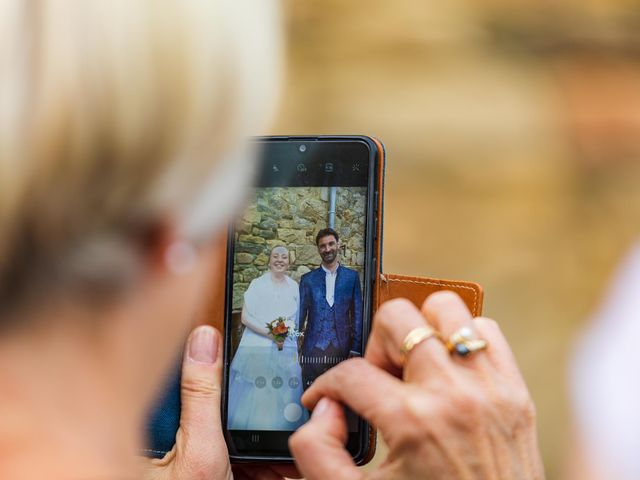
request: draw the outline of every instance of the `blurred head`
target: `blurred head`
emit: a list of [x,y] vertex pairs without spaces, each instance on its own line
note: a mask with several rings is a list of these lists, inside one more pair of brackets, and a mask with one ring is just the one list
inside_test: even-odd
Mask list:
[[289,252],[287,248],[283,246],[276,246],[271,250],[269,260],[269,269],[272,273],[281,274],[287,272],[289,268],[290,262]]
[[316,246],[324,264],[331,264],[338,259],[338,251],[340,246],[338,233],[331,228],[326,228],[321,230],[320,230],[316,236]]
[[0,329],[5,337],[16,326],[23,332],[35,326],[36,318],[44,318],[51,328],[60,328],[63,322],[54,316],[38,315],[56,304],[96,314],[117,310],[119,320],[107,325],[76,325],[83,328],[128,332],[139,356],[146,356],[142,369],[158,364],[162,370],[185,337],[177,334],[186,329],[204,300],[212,261],[211,240],[238,207],[252,168],[252,155],[246,145],[247,136],[264,129],[277,96],[279,45],[277,11],[269,0],[101,0],[24,2],[20,0],[0,0],[0,273]]

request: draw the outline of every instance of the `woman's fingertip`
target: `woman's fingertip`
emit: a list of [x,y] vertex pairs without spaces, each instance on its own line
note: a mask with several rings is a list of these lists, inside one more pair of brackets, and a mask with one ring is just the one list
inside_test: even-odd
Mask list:
[[312,412],[312,418],[316,419],[324,415],[328,410],[330,406],[330,401],[326,398],[324,397],[319,400]]
[[300,400],[303,406],[310,410],[312,409],[313,405],[309,400],[310,400],[310,396],[306,393],[308,392],[304,392],[301,397]]
[[189,341],[188,350],[188,359],[193,362],[204,364],[214,364],[218,356],[219,340],[219,334],[215,328],[207,325],[203,325],[196,328],[192,333]]

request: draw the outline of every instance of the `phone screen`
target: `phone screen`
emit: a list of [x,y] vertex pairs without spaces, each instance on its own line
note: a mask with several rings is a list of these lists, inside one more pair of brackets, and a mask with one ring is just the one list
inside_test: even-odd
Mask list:
[[[301,396],[316,378],[340,362],[363,353],[370,323],[373,272],[375,268],[373,255],[375,174],[375,153],[369,143],[360,139],[288,138],[263,139],[260,170],[252,198],[230,232],[227,271],[225,370],[225,417],[227,438],[232,458],[289,458],[288,437],[308,420],[310,414],[301,403]],[[366,448],[368,426],[351,412],[347,412],[349,436],[348,447],[356,459]]]

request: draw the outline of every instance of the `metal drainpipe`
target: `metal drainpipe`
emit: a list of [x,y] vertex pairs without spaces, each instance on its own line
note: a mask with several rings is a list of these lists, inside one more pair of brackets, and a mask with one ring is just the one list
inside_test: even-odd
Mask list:
[[330,187],[329,192],[329,228],[334,228],[335,224],[336,204],[336,193],[337,187]]

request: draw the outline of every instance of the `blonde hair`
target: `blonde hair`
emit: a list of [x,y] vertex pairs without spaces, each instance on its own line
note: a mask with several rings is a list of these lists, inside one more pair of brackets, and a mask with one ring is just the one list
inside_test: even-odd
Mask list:
[[140,271],[140,247],[147,229],[162,221],[172,221],[185,236],[193,240],[204,239],[232,213],[251,165],[245,137],[262,129],[276,101],[279,70],[279,36],[278,13],[272,0],[0,0],[0,309],[68,286],[102,296],[105,290],[119,290]]

